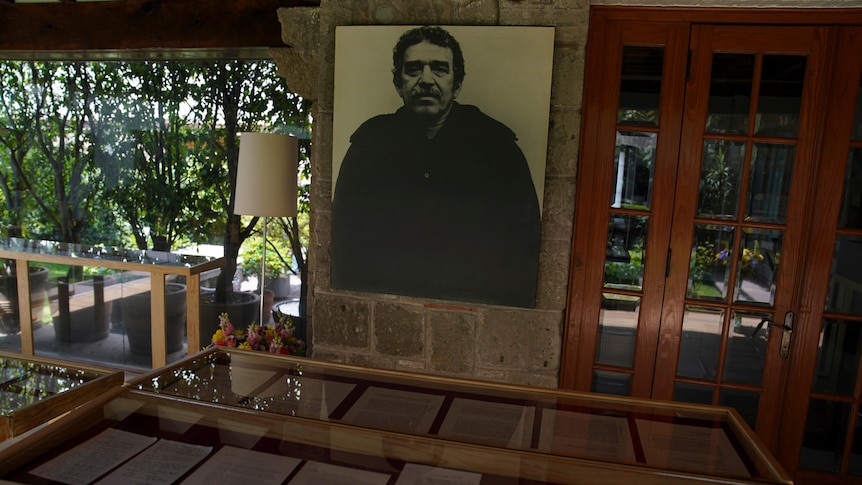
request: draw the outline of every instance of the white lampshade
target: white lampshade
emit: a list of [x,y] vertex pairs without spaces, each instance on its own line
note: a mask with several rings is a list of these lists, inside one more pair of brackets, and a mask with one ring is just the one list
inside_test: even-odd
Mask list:
[[240,134],[240,147],[238,163],[234,213],[241,215],[249,215],[267,217],[276,217],[297,216],[297,187],[298,143],[297,138],[287,135],[244,132]]

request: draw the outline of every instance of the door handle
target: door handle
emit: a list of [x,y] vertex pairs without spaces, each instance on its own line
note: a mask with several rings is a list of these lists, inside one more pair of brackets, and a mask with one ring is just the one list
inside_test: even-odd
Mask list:
[[794,323],[794,314],[792,311],[788,311],[785,316],[780,347],[780,356],[783,358],[788,358],[790,346]]
[[767,317],[763,318],[752,333],[752,337],[756,336],[758,333],[764,326],[780,328],[782,330],[782,334],[779,352],[782,358],[788,358],[794,323],[794,314],[792,311],[788,311],[785,315],[784,324],[780,325],[773,322]]

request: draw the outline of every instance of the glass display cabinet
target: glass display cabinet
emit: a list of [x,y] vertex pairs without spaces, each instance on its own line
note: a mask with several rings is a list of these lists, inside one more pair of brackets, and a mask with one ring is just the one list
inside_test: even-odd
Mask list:
[[206,483],[217,479],[224,483],[294,483],[407,484],[430,483],[465,484],[598,484],[619,483],[658,484],[695,483],[750,484],[791,484],[790,479],[734,409],[550,390],[364,368],[281,355],[216,347],[132,380],[0,450],[0,478],[19,483],[69,482],[90,483],[108,478],[107,483]]
[[90,367],[72,366],[67,363],[57,362],[41,359],[26,359],[10,354],[0,352],[0,442],[15,437],[48,421],[112,389],[120,388],[123,383],[123,373]]
[[183,254],[150,250],[136,250],[14,238],[0,238],[0,258],[5,270],[0,276],[0,349],[17,352],[27,356],[37,355],[88,361],[149,370],[198,352],[200,339],[201,275],[222,268],[224,258],[193,254]]

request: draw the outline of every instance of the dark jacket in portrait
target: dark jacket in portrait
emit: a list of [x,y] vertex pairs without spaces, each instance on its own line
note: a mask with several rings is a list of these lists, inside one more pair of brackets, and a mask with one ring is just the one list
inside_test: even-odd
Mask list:
[[335,288],[515,306],[532,307],[535,303],[540,231],[540,215],[537,197],[527,162],[511,130],[473,106],[454,104],[443,127],[430,141],[404,108],[393,114],[376,116],[362,124],[351,137],[351,144],[340,168],[333,202],[332,219],[332,284]]

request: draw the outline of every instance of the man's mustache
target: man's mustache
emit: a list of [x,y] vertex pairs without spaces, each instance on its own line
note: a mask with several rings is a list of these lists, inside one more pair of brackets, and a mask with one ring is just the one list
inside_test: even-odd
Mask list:
[[427,88],[417,87],[412,90],[411,93],[414,97],[433,97],[437,99],[441,99],[442,95],[439,89],[433,88]]

